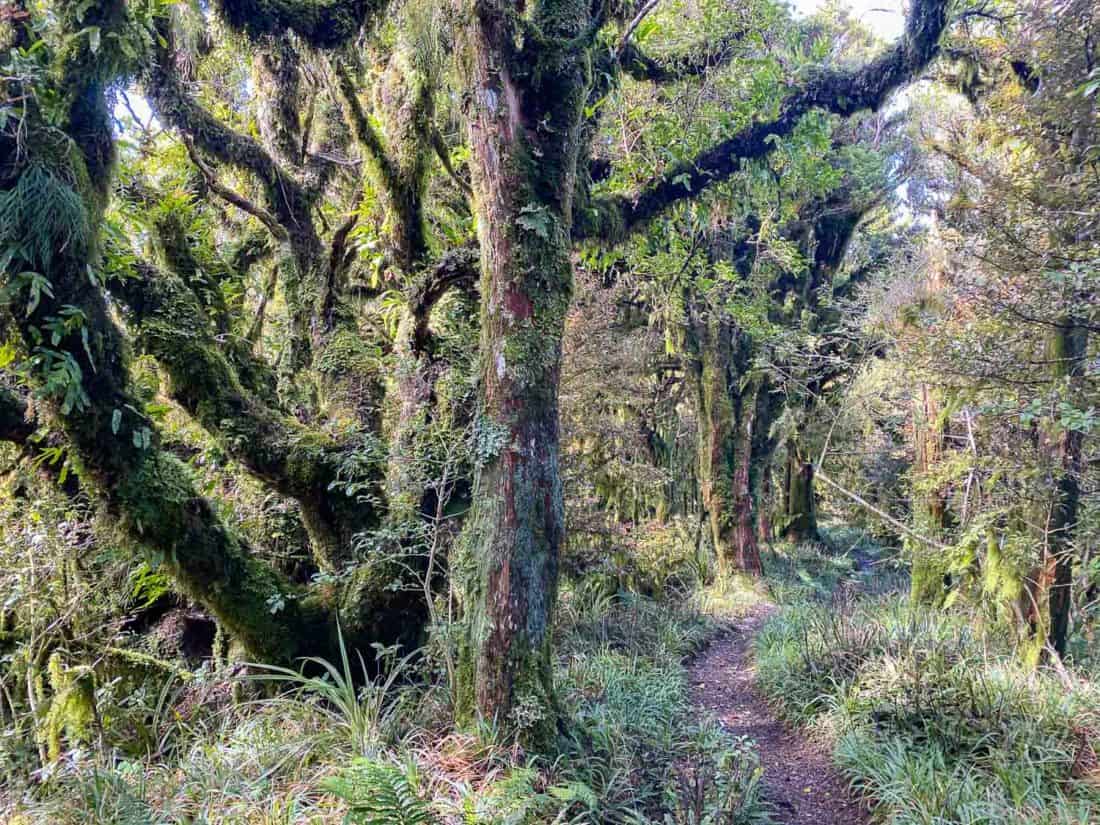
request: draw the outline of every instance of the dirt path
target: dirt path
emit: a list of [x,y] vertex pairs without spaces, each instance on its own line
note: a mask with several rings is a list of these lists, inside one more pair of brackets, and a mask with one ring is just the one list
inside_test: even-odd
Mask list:
[[689,669],[693,702],[715,714],[729,733],[750,737],[755,741],[764,770],[764,798],[774,808],[776,821],[784,825],[863,825],[870,822],[869,816],[852,798],[843,779],[832,765],[827,750],[779,721],[770,707],[754,690],[751,641],[774,607],[760,608],[739,621],[732,631],[716,640],[694,660]]

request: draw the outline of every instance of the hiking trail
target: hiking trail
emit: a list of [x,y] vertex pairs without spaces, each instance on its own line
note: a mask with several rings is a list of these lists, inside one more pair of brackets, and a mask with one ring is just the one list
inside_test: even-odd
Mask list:
[[869,814],[853,797],[838,769],[831,762],[827,747],[782,722],[771,707],[755,690],[751,647],[753,639],[775,607],[769,604],[755,608],[700,653],[688,667],[693,704],[713,713],[727,732],[754,740],[764,772],[762,781],[764,799],[773,809],[778,825],[865,825],[871,821]]

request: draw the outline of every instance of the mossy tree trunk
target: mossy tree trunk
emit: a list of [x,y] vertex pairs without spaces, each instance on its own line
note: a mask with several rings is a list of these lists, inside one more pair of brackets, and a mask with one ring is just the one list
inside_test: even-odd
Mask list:
[[762,470],[760,500],[758,504],[757,525],[757,536],[759,542],[766,545],[772,541],[774,532],[772,520],[772,503],[773,487],[771,467]]
[[712,540],[721,573],[741,572],[758,577],[763,571],[758,540],[757,517],[763,480],[770,454],[767,444],[767,433],[772,412],[764,379],[751,374],[751,340],[726,316],[718,313],[693,325],[693,346],[697,355],[698,404],[700,425],[698,459],[702,504],[708,515]]
[[790,542],[808,542],[817,541],[819,537],[817,521],[814,487],[814,464],[803,456],[796,439],[792,439],[787,442],[784,472],[784,512],[782,536]]
[[[944,406],[941,390],[922,384],[919,398],[915,404],[913,419],[914,446],[913,487],[912,497],[914,518],[921,533],[938,541],[955,522],[950,507],[950,491],[947,485],[932,482],[938,462],[942,459],[950,434],[950,417]],[[914,545],[912,549],[911,581],[910,594],[913,601],[920,604],[941,605],[947,596],[948,574],[942,551],[932,546]]]
[[[68,203],[64,218],[52,214],[44,226],[16,227],[19,234],[50,233],[38,253],[28,246],[4,273],[7,286],[20,268],[40,273],[51,285],[31,311],[14,320],[28,352],[41,345],[44,329],[68,314],[80,320],[54,339],[38,380],[50,411],[67,440],[82,483],[98,495],[120,531],[172,575],[181,590],[211,611],[235,640],[255,658],[289,663],[301,655],[336,656],[337,615],[350,645],[364,648],[374,641],[412,641],[422,621],[416,606],[395,596],[386,609],[386,576],[363,566],[338,593],[296,586],[258,558],[245,540],[222,523],[214,508],[196,489],[189,469],[162,446],[156,424],[141,412],[144,404],[129,389],[129,345],[113,319],[100,285],[87,275],[98,261],[102,221],[111,186],[115,153],[106,90],[126,62],[107,48],[91,50],[86,37],[74,37],[60,62],[59,86],[69,107],[61,125],[71,144],[31,105],[24,116],[25,146],[17,153],[8,132],[0,140],[0,154],[17,160],[0,172],[0,189],[23,199],[21,214],[32,215],[42,192],[26,191],[30,179],[51,198]],[[196,295],[178,279],[139,267],[142,278],[116,285],[137,323],[137,342],[159,355],[177,386],[177,396],[215,433],[222,432],[242,463],[281,491],[304,497],[331,483],[339,458],[338,446],[248,397],[215,343]],[[106,44],[114,41],[108,34],[132,25],[124,3],[108,3],[77,13],[72,25],[100,26]],[[49,381],[50,364],[65,364],[66,382]],[[317,503],[331,524],[341,520],[327,505],[338,500]]]
[[[801,248],[811,264],[796,277],[782,276],[772,286],[776,304],[785,305],[784,316],[789,324],[802,326],[807,332],[824,337],[845,322],[842,314],[833,303],[822,306],[821,293],[831,293],[853,237],[863,218],[878,202],[863,191],[852,192],[846,184],[818,204],[812,204],[810,214],[802,226]],[[816,410],[825,406],[827,395],[843,376],[854,369],[855,354],[849,351],[846,337],[842,336],[825,347],[821,364],[794,363],[787,367],[800,378],[788,386],[787,406],[795,421],[795,432],[787,439],[785,464],[783,470],[783,515],[780,535],[791,542],[817,541],[819,537],[814,486],[815,467],[809,454],[805,431]],[[869,269],[851,273],[843,286],[848,292],[865,277]]]
[[[1032,590],[1032,600],[1035,613],[1032,623],[1038,645],[1044,645],[1060,657],[1065,656],[1070,621],[1075,545],[1080,499],[1080,480],[1083,467],[1083,432],[1077,428],[1052,428],[1050,433],[1043,435],[1041,444],[1044,460],[1049,472],[1049,488],[1052,493],[1042,524],[1042,557]],[[1061,318],[1049,332],[1048,350],[1055,384],[1068,391],[1071,405],[1079,398],[1081,379],[1084,375],[1089,329],[1073,318]]]
[[569,46],[585,34],[591,7],[581,0],[536,3],[530,11],[529,25],[538,32],[517,52],[517,18],[509,2],[482,2],[468,8],[472,19],[465,33],[469,78],[469,134],[475,210],[481,254],[481,321],[478,441],[481,454],[472,509],[461,542],[460,570],[467,633],[460,667],[462,712],[520,729],[525,739],[538,747],[550,744],[559,722],[552,680],[551,634],[558,575],[558,558],[564,535],[562,490],[559,469],[558,387],[564,322],[572,290],[571,249],[572,208],[583,109],[592,67],[587,50]]

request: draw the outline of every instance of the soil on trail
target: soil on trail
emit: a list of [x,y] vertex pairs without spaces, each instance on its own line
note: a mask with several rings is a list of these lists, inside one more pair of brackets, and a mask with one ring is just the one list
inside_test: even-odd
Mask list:
[[852,798],[842,777],[832,764],[827,749],[781,722],[767,703],[753,688],[752,639],[774,607],[760,608],[741,619],[731,631],[717,639],[696,658],[688,670],[694,704],[712,712],[728,732],[754,739],[764,769],[763,796],[774,810],[775,820],[783,825],[863,825],[870,822],[869,814]]

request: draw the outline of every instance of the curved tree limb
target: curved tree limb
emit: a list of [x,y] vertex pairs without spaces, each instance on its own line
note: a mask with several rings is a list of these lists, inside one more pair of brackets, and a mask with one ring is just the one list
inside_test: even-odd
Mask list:
[[298,501],[320,563],[332,571],[347,563],[353,535],[377,524],[378,517],[370,503],[330,494],[329,487],[339,481],[345,449],[328,437],[269,407],[242,387],[236,374],[214,340],[205,314],[191,291],[175,276],[146,264],[138,264],[138,277],[111,282],[112,293],[125,303],[140,348],[154,356],[170,375],[172,397],[215,437],[226,452],[273,489]]
[[330,64],[337,81],[337,88],[353,133],[357,141],[367,154],[370,161],[376,166],[378,175],[386,187],[391,185],[396,173],[381,136],[371,123],[359,100],[357,89],[346,67],[342,62],[335,60]]
[[290,30],[314,47],[323,49],[336,47],[346,43],[357,35],[369,17],[384,10],[388,4],[385,0],[217,0],[216,5],[222,16],[231,28],[243,32],[254,39],[267,35],[277,35]]
[[728,64],[738,53],[732,46],[743,38],[741,32],[731,32],[713,47],[700,54],[690,54],[671,60],[656,60],[632,42],[624,42],[617,54],[617,60],[623,72],[636,80],[660,84],[674,82],[700,76],[709,71]]
[[457,287],[476,289],[480,273],[478,254],[475,248],[461,248],[445,254],[413,292],[410,300],[411,312],[414,319],[413,338],[413,347],[415,352],[425,352],[429,347],[429,324],[432,310],[448,291]]
[[790,135],[803,115],[816,108],[844,116],[866,109],[877,109],[885,102],[889,94],[921,71],[939,52],[941,37],[947,25],[947,0],[914,0],[904,35],[896,45],[880,57],[856,71],[824,71],[810,79],[783,103],[780,113],[775,119],[755,124],[705,150],[691,160],[674,165],[631,197],[620,196],[603,198],[593,202],[588,210],[579,209],[574,232],[576,237],[615,242],[638,230],[650,220],[678,202],[695,197],[703,190],[730,177],[740,169],[743,161],[765,156],[772,150],[775,138]]
[[292,338],[287,369],[292,375],[310,363],[315,338],[327,331],[316,317],[317,309],[324,301],[324,284],[322,279],[323,247],[312,220],[314,196],[255,139],[236,131],[220,121],[195,100],[174,69],[175,49],[170,25],[163,24],[158,28],[161,40],[154,48],[154,59],[145,76],[144,84],[149,101],[160,119],[189,138],[197,149],[221,162],[255,175],[264,186],[267,209],[286,233],[280,269],[291,317]]
[[642,7],[627,25],[621,37],[617,52],[617,56],[621,57],[628,46],[635,31],[641,23],[656,7],[661,0],[646,0]]
[[460,189],[468,196],[472,195],[472,188],[469,182],[460,175],[451,162],[450,153],[443,137],[438,128],[433,125],[431,137],[433,148],[437,155],[444,170]]

